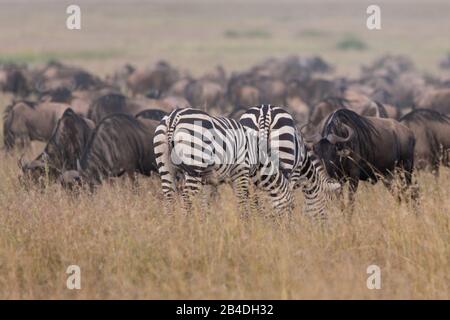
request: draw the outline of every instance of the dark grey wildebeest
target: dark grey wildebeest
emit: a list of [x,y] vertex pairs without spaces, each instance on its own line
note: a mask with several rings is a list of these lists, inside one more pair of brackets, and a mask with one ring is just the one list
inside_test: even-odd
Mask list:
[[103,119],[97,126],[92,134],[88,143],[84,150],[78,165],[77,170],[66,171],[61,178],[63,185],[70,186],[81,181],[86,183],[92,187],[100,183],[105,179],[121,176],[125,174],[134,179],[134,174],[138,173],[149,176],[152,171],[156,171],[156,165],[152,142],[154,134],[154,130],[150,130],[147,126],[130,115],[122,114],[113,114]]
[[57,123],[66,109],[70,107],[68,104],[47,102],[41,103],[37,103],[29,101],[20,101],[13,103],[6,108],[4,112],[3,133],[5,150],[10,151],[18,143],[20,147],[28,146],[31,141],[38,141],[47,142],[50,138]]
[[417,109],[401,117],[400,122],[402,123],[413,131],[416,139],[415,152],[415,164],[417,169],[429,169],[437,175],[439,174],[439,167],[441,163],[447,166],[450,166],[449,156],[450,148],[450,117],[433,110],[427,109]]
[[[382,177],[384,182],[388,187],[392,187],[392,182],[395,172],[400,168],[403,172],[403,192],[412,185],[412,175],[414,163],[414,155],[415,137],[411,130],[394,119],[388,119],[361,116],[353,111],[346,109],[340,109],[328,116],[320,125],[320,132],[313,137],[309,138],[313,144],[314,151],[323,161],[329,175],[342,183],[349,182],[349,201],[353,212],[354,193],[357,189],[360,180],[369,180],[375,183]],[[415,187],[411,193],[414,200],[417,196]]]
[[21,158],[20,165],[24,178],[30,178],[35,181],[47,174],[50,179],[54,180],[63,172],[67,170],[75,170],[77,167],[77,160],[81,158],[82,153],[96,125],[92,121],[77,114],[71,108],[67,109],[59,120],[55,129],[43,152],[30,162],[24,164]]

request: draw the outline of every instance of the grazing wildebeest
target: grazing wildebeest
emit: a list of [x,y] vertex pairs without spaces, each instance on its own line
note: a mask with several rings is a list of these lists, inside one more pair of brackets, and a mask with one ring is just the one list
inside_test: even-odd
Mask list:
[[420,91],[415,101],[415,106],[419,109],[431,109],[436,111],[440,113],[450,115],[450,88],[446,88],[438,89],[426,87]]
[[150,92],[154,92],[159,95],[164,93],[178,80],[179,76],[178,71],[165,61],[159,61],[153,68],[145,70],[136,70],[129,75],[126,81],[128,88],[133,96],[140,94],[144,95]]
[[80,90],[95,89],[105,85],[98,77],[97,77],[79,67],[69,66],[56,61],[50,62],[40,70],[36,71],[34,75],[34,88],[37,92],[41,92],[61,88],[68,88],[71,90]]
[[71,109],[78,114],[84,117],[88,116],[89,109],[93,99],[93,95],[94,97],[96,93],[92,93],[91,96],[83,92],[78,91],[72,92],[67,88],[59,88],[47,91],[40,93],[39,102],[45,102],[64,103],[70,105]]
[[415,152],[415,165],[417,169],[423,169],[427,168],[432,170],[437,176],[439,173],[439,166],[442,160],[444,165],[449,166],[450,138],[450,117],[428,109],[417,109],[401,117],[400,122],[402,123],[413,131],[416,139]]
[[289,82],[288,87],[290,96],[297,96],[308,105],[312,106],[315,105],[325,98],[332,96],[341,96],[341,86],[339,83],[325,79],[315,78],[310,78],[308,77],[304,79],[294,79]]
[[52,103],[50,102],[38,103],[27,101],[21,101],[13,103],[6,108],[4,112],[4,121],[3,126],[4,144],[6,151],[11,150],[15,145],[17,139],[21,148],[29,145],[30,141],[40,141],[47,142],[50,138],[55,127],[58,121],[66,109],[71,106],[61,103]]
[[138,113],[135,117],[138,119],[143,118],[141,119],[145,119],[152,120],[161,121],[164,116],[168,114],[167,113],[161,110],[157,109],[147,109]]
[[95,126],[92,121],[77,114],[70,108],[65,110],[43,152],[29,163],[23,163],[21,158],[20,166],[25,177],[29,177],[35,180],[39,180],[39,177],[44,176],[47,170],[49,178],[55,179],[63,172],[67,170],[75,170],[77,167],[77,160],[81,158],[82,153]]
[[134,115],[138,113],[146,108],[136,103],[134,103],[124,95],[115,93],[114,93],[104,95],[93,101],[89,109],[88,118],[92,120],[96,123],[98,123],[104,118],[109,115],[119,113]]
[[307,133],[310,134],[316,133],[315,131],[318,127],[321,122],[330,114],[335,111],[341,109],[348,109],[354,111],[359,114],[363,116],[370,116],[383,118],[387,118],[387,113],[384,107],[381,103],[376,102],[369,100],[363,102],[365,103],[360,103],[360,101],[350,100],[344,98],[338,97],[328,97],[323,100],[316,105],[310,115],[309,120],[308,129]]
[[88,118],[98,123],[104,118],[109,115],[117,113],[129,114],[133,116],[137,115],[140,112],[149,109],[158,109],[168,113],[177,107],[186,107],[188,104],[183,97],[167,97],[160,99],[152,99],[143,97],[134,99],[130,99],[121,94],[111,93],[102,96],[94,100],[89,109]]
[[[341,109],[334,112],[323,121],[320,127],[320,133],[308,139],[313,143],[313,150],[323,161],[329,175],[342,183],[349,182],[349,201],[353,210],[354,195],[360,180],[370,180],[374,183],[383,175],[386,186],[390,187],[396,169],[402,169],[404,173],[404,190],[412,185],[412,175],[414,163],[414,150],[415,140],[413,132],[405,126],[393,119],[360,116],[352,110]],[[416,193],[412,192],[412,198],[416,199]]]
[[100,183],[105,179],[113,177],[118,177],[126,174],[133,179],[136,172],[148,176],[152,171],[156,171],[156,165],[152,142],[154,134],[148,127],[130,115],[124,114],[113,114],[103,119],[97,126],[91,136],[82,154],[77,170],[67,171],[62,176],[62,183],[67,186],[71,186],[80,181],[87,183],[91,187]]
[[25,68],[14,64],[7,64],[5,65],[0,65],[0,91],[6,92],[10,92],[17,96],[21,96],[24,97],[28,95],[30,91],[28,80],[25,73],[26,72]]
[[222,85],[216,82],[202,79],[203,80],[193,80],[188,83],[185,89],[185,98],[189,101],[190,105],[200,109],[205,109],[210,112],[214,110],[215,111],[220,113],[225,102],[225,90]]

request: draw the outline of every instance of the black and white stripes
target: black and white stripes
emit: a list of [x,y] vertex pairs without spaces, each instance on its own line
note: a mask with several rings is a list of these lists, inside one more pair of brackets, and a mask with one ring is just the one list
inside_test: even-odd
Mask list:
[[[291,191],[296,188],[301,187],[305,197],[305,210],[308,215],[321,219],[326,218],[325,205],[328,198],[329,192],[337,189],[341,186],[329,178],[318,161],[314,159],[312,153],[307,151],[306,146],[300,133],[297,129],[291,115],[284,108],[268,105],[263,105],[251,108],[241,116],[240,122],[246,127],[259,132],[259,153],[260,157],[268,157],[269,161],[260,161],[262,170],[264,172],[264,165],[269,163],[278,168],[283,175],[284,180],[272,185],[272,195],[276,194],[278,198],[287,201],[291,201]],[[266,178],[263,174],[254,178],[254,183],[260,184],[265,182],[257,180]],[[285,181],[289,181],[289,188],[286,188]]]
[[327,191],[339,188],[339,184],[330,180],[317,161],[309,154],[290,114],[282,108],[268,105],[248,109],[238,122],[231,119],[211,116],[200,110],[189,108],[175,110],[163,119],[155,131],[154,144],[156,160],[162,183],[162,190],[168,204],[173,203],[176,190],[176,177],[180,174],[185,178],[182,194],[185,209],[190,210],[193,196],[198,193],[203,184],[216,184],[229,180],[238,197],[241,209],[246,213],[249,209],[249,201],[250,185],[253,185],[269,194],[274,210],[278,213],[288,211],[292,208],[292,190],[301,187],[306,199],[306,212],[314,217],[325,218],[325,205]]
[[178,173],[184,174],[185,182],[182,194],[185,208],[189,210],[193,196],[199,191],[202,184],[216,184],[229,179],[239,199],[240,206],[245,207],[248,203],[248,190],[250,173],[252,160],[252,148],[248,147],[249,140],[246,136],[246,129],[235,120],[210,116],[204,112],[190,108],[175,110],[163,119],[156,130],[154,140],[155,156],[162,182],[162,190],[168,203],[172,203],[176,190],[175,179]]

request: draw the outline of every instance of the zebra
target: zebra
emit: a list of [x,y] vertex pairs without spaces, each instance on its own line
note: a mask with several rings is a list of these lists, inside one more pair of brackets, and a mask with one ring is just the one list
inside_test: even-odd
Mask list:
[[192,206],[192,198],[200,191],[202,184],[211,184],[215,185],[226,180],[231,181],[233,189],[237,195],[240,209],[244,212],[248,202],[248,198],[252,160],[256,157],[250,152],[256,148],[248,148],[249,141],[245,129],[238,121],[220,117],[212,117],[203,111],[191,108],[186,108],[175,110],[163,118],[156,129],[154,139],[154,149],[157,166],[161,179],[161,183],[167,210],[173,205],[176,192],[176,177],[182,174],[184,178],[184,186],[182,191],[183,207],[188,213]]
[[[259,150],[258,155],[270,158],[270,163],[281,172],[285,179],[289,185],[287,189],[283,179],[280,179],[281,183],[273,185],[272,193],[277,194],[286,201],[291,201],[292,197],[291,192],[301,186],[305,199],[305,213],[309,216],[322,220],[326,219],[325,205],[329,197],[330,191],[334,191],[340,188],[340,184],[329,178],[322,166],[310,150],[308,151],[304,142],[302,135],[297,128],[291,114],[281,107],[269,105],[260,105],[248,109],[241,117],[239,122],[246,127],[257,132],[259,139],[258,144]],[[253,183],[258,186],[261,182],[260,179],[265,178],[264,174],[251,176]]]

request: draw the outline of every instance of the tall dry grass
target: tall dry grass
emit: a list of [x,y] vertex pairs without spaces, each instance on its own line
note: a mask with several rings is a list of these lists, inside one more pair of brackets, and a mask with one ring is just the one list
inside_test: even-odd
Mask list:
[[[292,220],[282,219],[276,223],[255,215],[246,222],[239,219],[232,190],[227,186],[221,187],[219,199],[212,202],[208,216],[195,212],[188,217],[176,211],[171,217],[163,214],[158,178],[140,180],[140,189],[134,193],[126,180],[102,186],[94,196],[83,194],[75,200],[56,185],[51,185],[45,190],[33,189],[26,191],[18,184],[15,159],[0,155],[0,298],[68,299],[95,298],[164,298],[273,299],[330,298],[344,299],[407,298],[431,298],[448,299],[450,295],[450,203],[448,195],[450,188],[450,170],[444,170],[438,181],[428,174],[419,176],[423,211],[420,216],[415,216],[406,204],[399,205],[382,185],[364,186],[358,192],[355,216],[351,223],[346,222],[337,206],[331,208],[329,226],[323,230],[315,226],[301,214],[301,194],[297,195],[297,208]],[[366,269],[371,263],[381,267],[382,290],[369,290],[366,286]],[[73,263],[81,267],[81,290],[66,289],[67,267]]]

